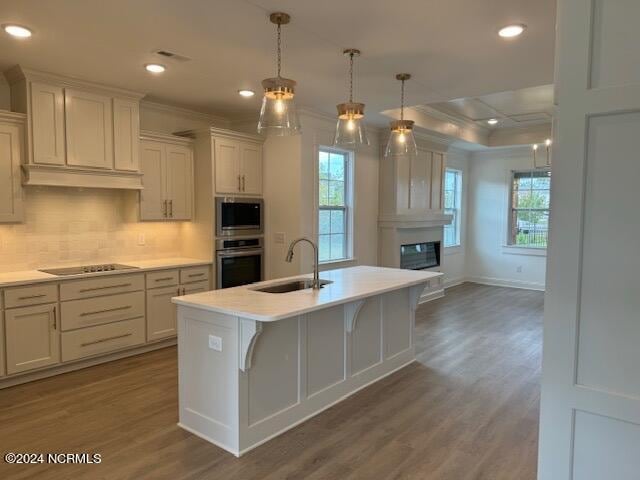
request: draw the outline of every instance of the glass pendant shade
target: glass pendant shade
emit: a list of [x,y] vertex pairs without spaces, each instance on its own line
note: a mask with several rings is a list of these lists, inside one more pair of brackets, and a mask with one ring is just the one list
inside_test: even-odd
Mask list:
[[258,133],[279,136],[297,135],[300,131],[300,124],[294,98],[295,93],[294,89],[296,82],[290,79],[280,77],[265,79],[262,83],[264,90],[264,94],[258,127]]
[[369,143],[362,120],[364,116],[364,104],[360,103],[345,103],[337,105],[338,113],[338,118],[334,140],[334,146],[354,147],[358,145],[369,145]]
[[385,156],[417,156],[417,147],[413,131],[413,126],[414,122],[410,120],[399,120],[390,122],[390,134],[385,152]]

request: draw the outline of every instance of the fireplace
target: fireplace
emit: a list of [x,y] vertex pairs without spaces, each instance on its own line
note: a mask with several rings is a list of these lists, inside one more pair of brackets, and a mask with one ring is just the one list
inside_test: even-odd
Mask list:
[[419,270],[436,267],[440,266],[440,241],[425,242],[400,245],[400,268],[404,269]]

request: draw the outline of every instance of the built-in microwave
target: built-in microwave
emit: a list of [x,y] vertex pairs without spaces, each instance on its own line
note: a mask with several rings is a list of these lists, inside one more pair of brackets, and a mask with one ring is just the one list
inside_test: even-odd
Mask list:
[[263,234],[264,205],[263,200],[259,198],[239,197],[216,197],[216,235],[219,237],[259,235]]

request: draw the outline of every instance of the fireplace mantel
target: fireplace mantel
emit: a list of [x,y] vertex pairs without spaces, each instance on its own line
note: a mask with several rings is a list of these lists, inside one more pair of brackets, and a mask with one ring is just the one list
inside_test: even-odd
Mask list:
[[385,215],[379,216],[378,223],[380,228],[414,229],[419,228],[429,228],[442,227],[451,223],[454,216],[442,213],[428,213],[426,214],[407,214]]

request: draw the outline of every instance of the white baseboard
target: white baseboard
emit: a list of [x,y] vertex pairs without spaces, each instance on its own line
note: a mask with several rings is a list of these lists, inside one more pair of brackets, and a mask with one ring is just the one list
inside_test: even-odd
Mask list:
[[445,293],[444,292],[444,288],[439,290],[434,291],[430,291],[422,294],[418,303],[418,304],[422,304],[436,299],[444,297]]
[[468,280],[464,277],[455,277],[457,278],[446,279],[444,283],[444,289],[456,286],[466,282]]
[[523,289],[541,291],[545,291],[545,284],[543,283],[532,282],[510,279],[505,279],[479,276],[477,277],[472,276],[464,278],[464,281],[487,285]]

